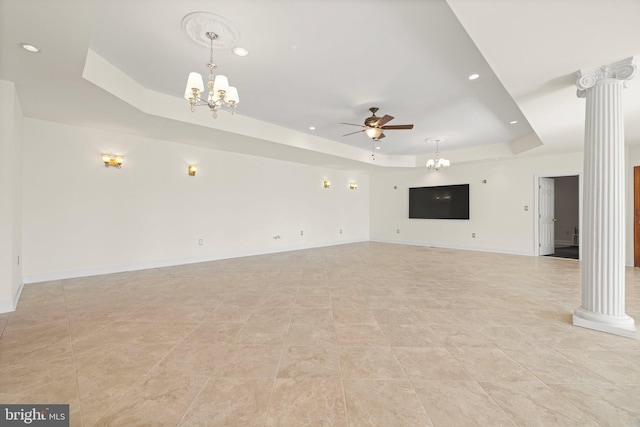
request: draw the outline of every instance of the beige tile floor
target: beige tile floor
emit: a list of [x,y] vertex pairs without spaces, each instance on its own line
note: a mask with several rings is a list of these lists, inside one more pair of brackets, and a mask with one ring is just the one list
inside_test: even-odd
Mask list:
[[[361,243],[167,268],[26,285],[16,312],[0,316],[0,403],[70,403],[71,425],[244,426],[572,426],[640,426],[640,341],[571,326],[571,311],[580,304],[580,274],[578,261],[373,243]],[[640,322],[640,271],[627,268],[627,312]]]

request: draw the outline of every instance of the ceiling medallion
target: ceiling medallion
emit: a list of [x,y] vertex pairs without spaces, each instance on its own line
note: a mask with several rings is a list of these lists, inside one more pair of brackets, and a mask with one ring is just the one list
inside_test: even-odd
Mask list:
[[[182,21],[182,27],[185,33],[190,39],[203,46],[218,49],[229,49],[235,47],[238,43],[240,39],[240,34],[235,25],[227,19],[219,15],[209,12],[198,11],[187,14]],[[215,33],[217,36],[213,43],[209,37],[207,37],[207,33]]]

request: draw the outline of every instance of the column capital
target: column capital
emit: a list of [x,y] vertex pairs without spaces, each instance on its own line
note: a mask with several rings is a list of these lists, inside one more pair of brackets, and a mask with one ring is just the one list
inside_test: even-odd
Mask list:
[[625,88],[629,86],[630,80],[634,78],[637,70],[638,57],[634,56],[611,64],[589,69],[582,69],[575,73],[578,77],[576,82],[577,90],[577,96],[583,99],[586,95],[586,90],[606,80],[617,80],[622,82]]

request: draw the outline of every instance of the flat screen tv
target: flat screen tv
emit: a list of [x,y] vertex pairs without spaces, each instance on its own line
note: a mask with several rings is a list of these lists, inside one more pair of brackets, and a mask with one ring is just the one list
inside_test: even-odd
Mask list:
[[469,220],[469,184],[409,188],[409,218],[432,219],[454,219]]

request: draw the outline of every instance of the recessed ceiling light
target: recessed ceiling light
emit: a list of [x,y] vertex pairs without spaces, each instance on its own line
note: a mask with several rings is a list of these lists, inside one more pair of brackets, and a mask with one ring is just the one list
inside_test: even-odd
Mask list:
[[236,55],[242,57],[248,56],[249,54],[249,53],[248,49],[241,47],[236,47],[232,49],[232,52]]
[[316,130],[316,127],[315,126],[311,126],[310,125],[309,130]]
[[377,145],[376,150],[380,150],[381,148],[382,147],[378,146]]
[[40,52],[40,49],[37,47],[33,45],[26,43],[21,43],[20,46],[24,49],[30,52],[36,53]]
[[514,121],[510,121],[510,124],[516,124],[519,122],[516,120],[512,120]]
[[479,74],[472,74],[467,78],[470,80],[474,80],[479,78]]

